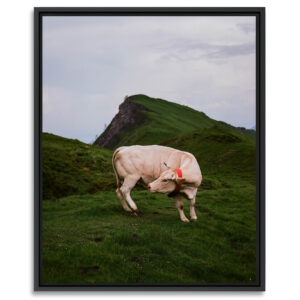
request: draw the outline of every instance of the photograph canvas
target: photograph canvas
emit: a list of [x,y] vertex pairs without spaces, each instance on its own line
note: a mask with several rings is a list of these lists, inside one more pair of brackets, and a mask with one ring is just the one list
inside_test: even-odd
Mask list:
[[221,290],[264,290],[264,55],[264,10],[259,8],[239,9],[183,9],[121,9],[49,9],[35,8],[35,139],[36,143],[35,252],[36,289],[47,290],[81,288],[87,290],[106,288],[149,288]]

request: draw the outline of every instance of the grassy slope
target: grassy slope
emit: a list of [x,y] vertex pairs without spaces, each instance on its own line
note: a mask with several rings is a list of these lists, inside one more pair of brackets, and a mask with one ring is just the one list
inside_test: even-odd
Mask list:
[[[75,195],[43,202],[43,283],[136,282],[255,282],[255,220],[254,143],[245,137],[213,127],[212,128],[167,140],[163,144],[192,151],[199,161],[204,175],[204,181],[198,193],[196,207],[199,219],[197,223],[184,224],[180,222],[172,199],[160,194],[151,194],[145,191],[134,191],[132,195],[140,210],[140,214],[137,218],[123,211],[114,191],[102,191],[95,194]],[[86,182],[95,176],[99,182],[109,182],[105,189],[114,186],[114,177],[110,170],[111,152],[97,147],[51,135],[44,134],[44,160],[48,161],[44,170],[45,175],[54,168],[57,185],[62,178],[78,185],[79,193],[87,193]],[[86,165],[91,167],[91,177],[84,178]],[[73,173],[69,169],[76,161],[76,168]],[[188,202],[185,201],[185,211],[188,216]],[[91,157],[95,157],[94,166],[90,165]],[[44,185],[47,186],[47,177],[44,176]],[[86,155],[77,154],[85,151]],[[104,171],[106,175],[101,179]]]
[[111,163],[112,151],[95,146],[85,144],[77,140],[73,140],[46,133],[43,133],[42,140],[43,168],[43,199],[53,199],[69,195],[76,194],[94,193],[100,190],[105,190],[115,188],[115,182]]
[[[154,131],[143,136],[138,131],[138,135],[145,143],[154,133],[161,139],[159,143],[192,152],[200,163],[204,179],[197,196],[196,209],[199,220],[195,223],[184,224],[180,221],[172,199],[160,194],[151,194],[146,191],[134,190],[132,196],[140,210],[139,218],[124,212],[115,194],[115,179],[112,171],[111,162],[112,151],[48,134],[43,134],[43,177],[44,195],[53,201],[43,201],[43,267],[42,282],[48,283],[140,282],[255,282],[255,248],[255,142],[248,138],[224,127],[211,126],[197,129],[189,126],[192,116],[186,116],[185,132],[177,132],[176,136]],[[180,115],[168,120],[156,120],[155,123],[177,121]],[[185,212],[188,217],[188,204],[185,200]],[[162,106],[159,111],[163,112]]]
[[[249,186],[238,189],[222,189],[199,192],[196,208],[199,221],[185,224],[180,221],[172,199],[160,194],[151,194],[145,191],[137,191],[132,194],[140,210],[140,215],[136,217],[123,211],[114,192],[104,192],[94,195],[70,196],[55,202],[45,201],[43,205],[43,272],[42,281],[46,283],[70,283],[143,282],[147,283],[156,282],[190,282],[211,283],[228,282],[250,283],[255,281],[255,222],[255,189]],[[186,214],[189,207],[185,206]]]
[[[199,130],[216,125],[231,130],[235,128],[223,122],[219,122],[210,118],[202,112],[200,112],[189,107],[164,100],[156,98],[152,98],[145,95],[136,95],[129,97],[136,103],[144,106],[151,111],[143,112],[145,121],[138,127],[132,128],[123,135],[115,148],[126,145],[132,145],[136,144],[145,145],[157,144],[166,139],[182,134],[188,133],[195,130]],[[253,138],[255,138],[255,131],[243,130],[238,130],[242,133],[247,133]]]

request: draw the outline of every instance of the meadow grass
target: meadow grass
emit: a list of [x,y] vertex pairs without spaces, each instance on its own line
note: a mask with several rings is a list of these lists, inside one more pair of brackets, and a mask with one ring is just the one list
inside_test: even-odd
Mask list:
[[[196,207],[198,222],[181,223],[172,198],[159,194],[152,194],[146,191],[136,191],[131,193],[139,208],[139,217],[123,210],[114,192],[103,192],[92,195],[79,195],[43,202],[42,250],[42,283],[49,283],[212,283],[248,283],[255,282],[256,267],[255,242],[255,186],[247,185],[240,189],[228,188],[198,192]],[[188,202],[185,200],[185,210],[188,217]]]

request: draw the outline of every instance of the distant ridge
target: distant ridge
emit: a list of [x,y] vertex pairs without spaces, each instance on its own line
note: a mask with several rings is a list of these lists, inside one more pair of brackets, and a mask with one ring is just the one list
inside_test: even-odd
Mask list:
[[217,126],[231,130],[254,139],[255,137],[255,131],[239,127],[232,126],[224,122],[220,122],[210,118],[204,113],[183,105],[157,98],[153,98],[140,94],[124,98],[124,102],[119,106],[119,111],[104,132],[97,138],[93,144],[109,149],[114,149],[120,146],[138,144],[143,145],[158,144],[165,140],[173,137],[179,135],[190,133],[196,130],[202,130],[213,126]]

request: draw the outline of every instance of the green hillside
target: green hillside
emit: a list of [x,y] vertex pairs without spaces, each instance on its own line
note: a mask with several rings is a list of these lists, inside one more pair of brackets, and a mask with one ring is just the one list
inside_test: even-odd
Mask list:
[[140,112],[143,114],[143,122],[136,125],[137,126],[131,125],[127,131],[120,136],[119,141],[114,148],[125,145],[132,145],[136,144],[145,145],[157,144],[166,139],[182,134],[188,133],[192,131],[209,128],[215,125],[230,130],[236,131],[242,134],[247,135],[253,139],[255,139],[255,131],[234,127],[223,122],[219,122],[210,118],[204,113],[183,105],[156,98],[152,98],[145,95],[135,95],[130,97],[129,97],[131,101],[147,108],[147,111]]
[[[113,151],[96,146],[85,144],[77,140],[72,140],[47,133],[43,133],[43,200],[59,198],[64,196],[90,193],[91,194],[101,191],[111,190],[115,190],[115,177],[113,171],[111,162]],[[205,129],[194,131],[192,133],[180,135],[174,137],[160,142],[161,145],[169,146],[181,150],[193,153],[197,159],[204,175],[202,186],[207,188],[222,185],[223,177],[234,178],[234,180],[248,180],[255,185],[255,142],[241,134],[216,126]],[[143,183],[139,182],[137,188],[143,188]]]
[[[126,133],[121,136],[121,144],[150,144],[155,143],[172,147],[193,153],[199,162],[203,175],[203,181],[198,191],[196,202],[196,211],[199,222],[181,223],[173,199],[161,194],[152,194],[141,185],[133,190],[131,194],[139,209],[139,217],[124,211],[115,192],[115,178],[111,164],[113,151],[51,134],[43,133],[42,143],[43,159],[43,188],[42,221],[42,282],[47,284],[66,283],[251,283],[256,282],[256,230],[255,141],[236,129],[211,119],[204,114],[183,106],[159,99],[151,100],[145,96],[139,96],[133,99],[146,107],[151,111],[142,112],[146,118],[139,127],[128,127]],[[184,205],[185,215],[189,216],[189,205],[186,199]]]
[[59,198],[67,195],[93,193],[103,190],[112,189],[115,187],[115,179],[111,163],[112,151],[95,146],[88,145],[79,141],[65,138],[47,133],[43,133],[42,138],[42,155],[43,161],[42,165],[43,183],[43,200]]

